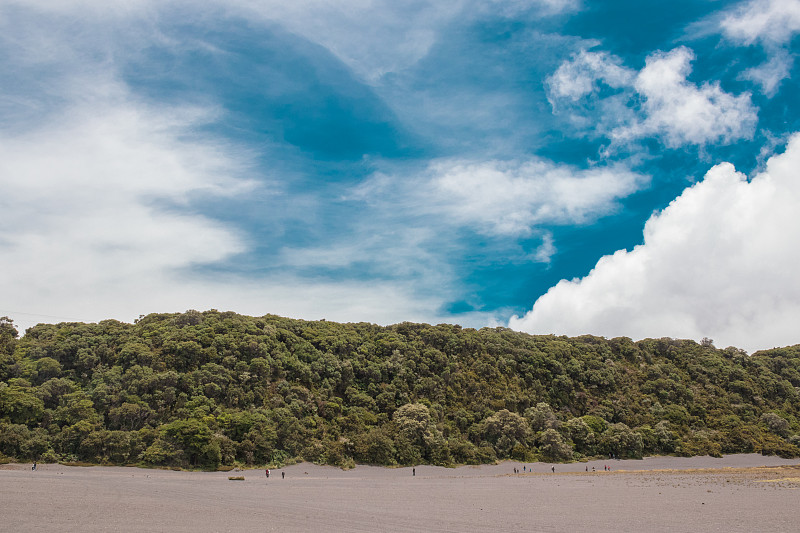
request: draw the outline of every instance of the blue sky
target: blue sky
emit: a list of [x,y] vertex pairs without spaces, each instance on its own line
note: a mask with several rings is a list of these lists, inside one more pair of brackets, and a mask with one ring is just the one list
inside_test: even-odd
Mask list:
[[800,0],[638,2],[623,0],[298,1],[238,0],[203,2],[137,0],[120,7],[101,0],[4,0],[0,2],[0,264],[0,314],[10,315],[22,329],[39,322],[133,320],[141,314],[212,308],[248,313],[343,321],[456,323],[471,327],[506,326],[533,333],[643,337],[713,338],[718,346],[732,345],[750,350],[799,343],[800,280],[793,271],[800,257],[800,228],[793,215],[800,201],[800,105],[796,56],[800,47]]

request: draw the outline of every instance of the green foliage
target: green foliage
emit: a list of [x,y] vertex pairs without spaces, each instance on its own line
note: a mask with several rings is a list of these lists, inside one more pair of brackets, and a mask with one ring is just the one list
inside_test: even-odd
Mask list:
[[540,446],[542,457],[549,461],[566,461],[572,459],[573,455],[573,448],[564,439],[559,432],[552,428],[548,428],[542,432],[537,437],[537,442]]
[[485,419],[480,425],[479,433],[481,440],[491,443],[497,455],[501,457],[513,457],[512,451],[517,447],[517,455],[525,455],[524,451],[529,444],[530,436],[530,431],[528,427],[528,421],[523,417],[506,409],[502,409],[493,415]]
[[374,427],[363,433],[361,433],[355,436],[353,441],[354,451],[354,458],[360,463],[364,464],[387,465],[395,464],[396,451],[393,438],[390,431],[386,428],[382,427]]
[[0,381],[6,380],[12,376],[14,367],[16,363],[16,359],[14,353],[18,335],[17,329],[15,328],[12,320],[5,316],[0,318]]
[[600,444],[601,450],[605,453],[611,454],[616,457],[625,458],[641,458],[643,453],[644,445],[644,440],[641,432],[634,431],[623,423],[617,423],[611,425],[601,436]]
[[132,463],[214,469],[222,465],[277,465],[301,459],[347,467],[355,462],[375,464],[479,464],[504,459],[565,461],[581,457],[614,454],[621,457],[640,457],[647,454],[712,454],[748,452],[794,456],[800,454],[800,346],[775,349],[750,355],[734,348],[716,349],[709,340],[700,343],[666,338],[634,341],[624,338],[532,336],[501,328],[466,329],[458,326],[403,323],[388,327],[293,320],[274,316],[252,317],[215,311],[146,315],[132,325],[109,320],[94,324],[66,323],[31,327],[21,339],[9,319],[0,317],[0,454],[23,461],[38,458],[108,464]]
[[35,389],[29,387],[14,385],[10,385],[0,382],[0,420],[6,420],[12,423],[18,424],[33,425],[41,419],[44,412],[44,403],[35,393]]
[[186,420],[176,420],[161,427],[161,439],[168,444],[168,449],[173,450],[173,457],[178,457],[183,466],[201,466],[216,469],[221,460],[221,449],[219,440],[214,438],[211,430],[205,421],[191,418]]
[[544,402],[540,402],[534,407],[532,407],[525,410],[525,416],[529,421],[531,429],[536,432],[540,432],[549,429],[559,429],[560,423],[551,406]]

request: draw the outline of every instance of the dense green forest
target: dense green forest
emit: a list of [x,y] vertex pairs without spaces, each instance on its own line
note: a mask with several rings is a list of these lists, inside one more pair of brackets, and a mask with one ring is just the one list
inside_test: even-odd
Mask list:
[[295,320],[269,315],[258,318],[213,311],[145,315],[132,325],[108,319],[98,324],[66,323],[31,327],[21,339],[11,320],[0,318],[0,459],[153,465],[211,469],[226,465],[280,464],[301,459],[346,467],[358,462],[385,465],[426,463],[446,465],[486,463],[501,459],[568,461],[594,456],[640,457],[651,453],[688,455],[754,452],[800,456],[800,345],[748,354],[735,348],[716,349],[710,340],[648,339],[636,342],[626,338],[535,336],[500,328],[467,329],[458,326],[405,323],[384,327],[366,323],[345,324]]

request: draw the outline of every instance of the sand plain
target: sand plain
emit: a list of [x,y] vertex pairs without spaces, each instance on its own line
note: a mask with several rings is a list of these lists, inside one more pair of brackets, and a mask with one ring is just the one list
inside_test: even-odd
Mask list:
[[[188,472],[118,467],[71,467],[54,464],[40,465],[34,473],[27,464],[0,465],[0,531],[18,532],[65,531],[105,532],[110,531],[228,532],[251,531],[320,532],[402,532],[523,531],[538,532],[591,531],[595,532],[800,531],[800,461],[751,454],[720,457],[685,458],[659,457],[636,460],[615,460],[561,465],[509,462],[488,466],[449,468],[417,466],[415,476],[411,469],[359,466],[349,471],[301,463],[272,471],[268,480],[263,470],[220,472]],[[229,476],[244,476],[244,481],[230,481]]]

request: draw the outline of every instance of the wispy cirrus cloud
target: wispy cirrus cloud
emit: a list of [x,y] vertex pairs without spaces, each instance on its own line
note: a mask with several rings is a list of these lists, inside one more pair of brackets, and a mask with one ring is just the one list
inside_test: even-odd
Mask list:
[[[111,318],[129,321],[146,312],[217,308],[252,314],[276,313],[309,319],[360,320],[387,323],[403,320],[443,322],[442,302],[456,296],[451,277],[437,255],[424,252],[431,233],[421,228],[375,237],[375,231],[357,235],[325,250],[313,245],[298,249],[260,237],[256,240],[239,226],[205,215],[197,209],[198,202],[242,202],[246,196],[264,193],[264,177],[252,181],[254,154],[200,130],[216,117],[215,109],[163,107],[140,101],[118,85],[102,79],[86,79],[77,86],[94,86],[94,95],[83,93],[59,111],[49,113],[22,134],[9,128],[0,129],[0,217],[4,230],[0,243],[0,269],[11,274],[0,283],[4,296],[2,314],[10,313],[22,331],[42,320],[60,319],[94,321]],[[272,249],[274,260],[267,272],[242,274],[225,266],[251,252],[258,241]],[[476,313],[472,319],[477,326],[493,319],[485,313]],[[338,268],[360,272],[362,276],[330,274]],[[431,284],[419,284],[420,276]]]
[[770,58],[764,63],[758,66],[747,69],[739,75],[739,79],[749,80],[761,87],[761,91],[768,97],[774,96],[778,91],[782,81],[789,77],[794,61],[793,57],[786,50],[777,50],[772,53]]
[[724,13],[720,22],[721,29],[726,37],[746,45],[758,42],[768,46],[779,45],[784,45],[794,37],[800,30],[800,0],[750,0],[741,3]]
[[356,194],[368,202],[396,202],[417,213],[439,217],[446,224],[471,227],[484,235],[509,236],[529,235],[539,227],[555,224],[583,224],[613,212],[617,207],[617,201],[628,196],[648,183],[649,178],[622,165],[592,167],[583,169],[567,165],[560,165],[536,157],[525,160],[505,161],[475,161],[455,159],[444,159],[431,162],[426,168],[402,179],[379,173],[370,181],[359,187]]
[[794,63],[794,57],[786,51],[792,40],[800,31],[800,0],[750,0],[741,3],[717,16],[719,27],[723,35],[729,40],[742,46],[761,45],[766,51],[769,57],[764,64],[743,71],[740,78],[750,80],[761,86],[763,93],[770,97],[776,94],[781,82],[788,77]]
[[[242,237],[221,223],[190,210],[192,199],[207,196],[227,196],[240,194],[252,188],[242,164],[223,146],[192,132],[208,118],[204,109],[155,109],[132,100],[122,91],[109,90],[113,98],[99,97],[64,108],[21,135],[6,128],[0,131],[0,184],[3,190],[2,213],[4,232],[0,262],[4,271],[16,273],[13,282],[4,284],[5,304],[21,311],[49,309],[50,313],[71,316],[93,309],[92,315],[119,316],[115,295],[130,284],[150,288],[157,293],[184,269],[223,260],[245,250]],[[143,290],[136,299],[140,307],[146,307],[149,291]]]
[[[264,233],[255,234],[228,212],[222,217],[202,214],[202,208],[221,202],[256,209],[245,196],[267,197],[258,209],[280,213],[266,217],[277,235],[299,222],[298,210],[307,209],[302,218],[319,220],[320,234],[326,231],[319,190],[281,198],[294,207],[284,208],[267,194],[281,168],[264,173],[270,157],[281,158],[280,152],[235,142],[218,133],[228,111],[210,94],[186,93],[191,105],[137,95],[122,73],[142,49],[173,44],[174,53],[194,54],[206,41],[178,33],[162,32],[161,21],[150,23],[149,17],[173,17],[168,8],[141,1],[121,12],[104,3],[75,1],[49,6],[45,3],[16,4],[2,39],[21,86],[4,88],[5,102],[22,98],[29,104],[24,114],[11,104],[1,110],[6,121],[3,139],[4,238],[2,264],[6,272],[17,272],[6,291],[5,307],[18,312],[97,320],[110,317],[131,320],[143,312],[171,309],[225,307],[255,314],[274,312],[295,316],[374,321],[410,320],[443,321],[442,303],[456,297],[456,285],[441,258],[441,246],[424,226],[400,229],[401,239],[379,228],[377,238],[363,240],[359,229],[354,230],[358,243],[346,238],[341,249],[325,250],[313,241],[315,228],[301,227],[296,245]],[[397,68],[397,49],[375,59],[384,68]],[[354,39],[346,24],[327,21],[327,31]],[[229,268],[234,258],[248,255],[248,273]],[[342,57],[348,53],[325,40],[325,32],[314,37]],[[367,74],[375,66],[356,58],[353,68]],[[252,255],[255,249],[267,250],[271,265]],[[60,19],[75,16],[72,32],[60,26]],[[291,28],[293,13],[278,14],[282,24]],[[392,309],[377,310],[388,296]],[[297,12],[298,17],[321,16],[317,13]],[[392,18],[389,8],[374,15]],[[23,329],[36,321],[18,320]],[[208,16],[208,12],[194,12],[193,17]],[[412,22],[417,31],[426,25]]]
[[522,161],[489,161],[485,162],[451,161],[434,162],[429,168],[428,192],[436,199],[435,203],[451,220],[476,227],[478,231],[489,234],[525,235],[537,226],[552,224],[582,224],[614,211],[618,200],[627,196],[644,186],[648,181],[647,177],[629,170],[621,165],[580,169],[539,159]]
[[551,15],[574,11],[581,8],[582,0],[473,0],[471,8],[490,10],[508,17],[516,15],[522,12],[533,11],[540,15]]
[[408,69],[426,56],[450,25],[483,17],[512,17],[527,12],[545,16],[571,11],[580,8],[580,0],[515,0],[510,2],[494,0],[457,0],[450,2],[434,2],[422,0],[355,0],[347,2],[331,2],[327,0],[300,0],[292,2],[277,0],[211,0],[200,5],[186,0],[163,2],[152,0],[134,0],[120,5],[100,0],[61,0],[54,2],[43,0],[3,0],[0,7],[20,9],[48,16],[73,17],[122,23],[131,20],[146,24],[159,24],[166,20],[197,21],[237,17],[261,24],[275,24],[326,49],[368,83],[378,83],[384,75]]

